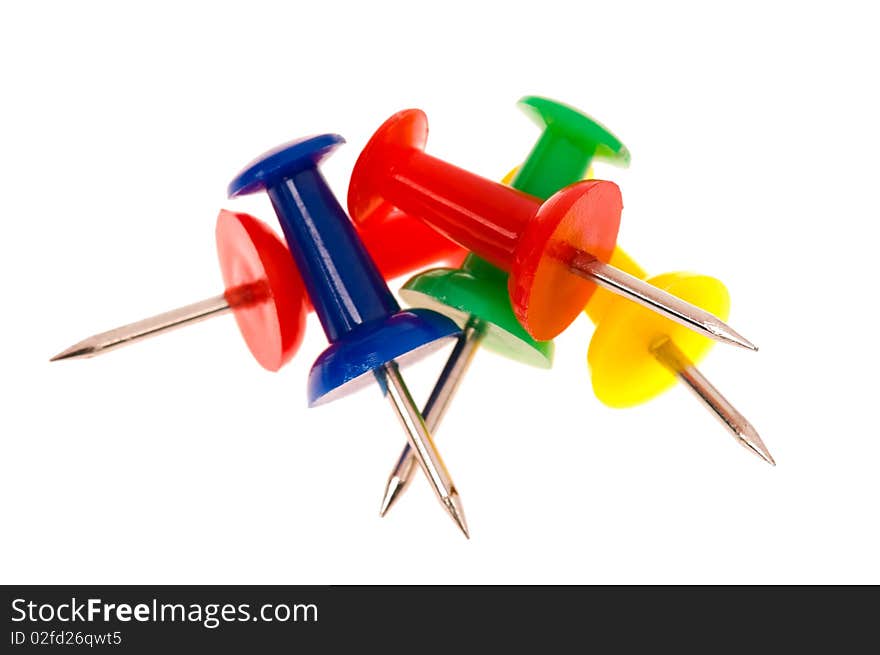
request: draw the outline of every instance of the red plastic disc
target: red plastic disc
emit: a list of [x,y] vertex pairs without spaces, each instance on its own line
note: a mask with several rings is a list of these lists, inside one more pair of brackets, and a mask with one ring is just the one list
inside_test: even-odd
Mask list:
[[286,246],[268,226],[250,215],[221,210],[218,216],[215,233],[220,267],[226,290],[226,297],[232,308],[240,331],[249,349],[260,365],[271,371],[277,371],[293,357],[302,342],[307,312],[306,293],[298,270]]
[[622,210],[622,196],[616,184],[605,181],[590,180],[574,184],[555,194],[542,205],[533,220],[529,221],[517,244],[508,285],[514,310],[523,327],[537,340],[548,340],[555,337],[571,324],[583,309],[597,287],[594,283],[572,273],[570,269],[572,258],[580,251],[607,262],[610,258],[616,242]]
[[[381,187],[379,183],[384,172],[385,166],[376,165],[378,161],[388,164],[393,164],[396,158],[388,155],[392,151],[405,152],[412,149],[420,151],[424,150],[428,134],[427,116],[420,110],[412,109],[398,112],[384,122],[372,137],[359,156],[352,173],[347,198],[349,213],[353,221],[360,226],[381,223],[396,211],[394,205],[386,201],[379,191]],[[407,220],[417,220],[408,216]]]

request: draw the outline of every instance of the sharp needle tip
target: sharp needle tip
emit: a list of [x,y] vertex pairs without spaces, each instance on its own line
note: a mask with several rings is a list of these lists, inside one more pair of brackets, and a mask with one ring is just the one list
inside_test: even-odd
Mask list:
[[49,361],[51,362],[68,359],[72,359],[88,357],[95,354],[95,349],[91,346],[81,342],[70,347],[50,358]]
[[738,434],[740,441],[743,446],[769,464],[775,467],[776,463],[760,436],[753,430]]
[[405,486],[402,479],[396,475],[392,475],[386,486],[385,492],[380,509],[380,517],[384,517],[400,496]]
[[753,351],[758,351],[758,347],[753,343],[731,328],[725,323],[719,319],[715,318],[714,325],[708,326],[710,332],[716,337],[730,344],[735,345]]
[[450,496],[444,499],[444,503],[450,515],[467,539],[470,539],[467,523],[465,519],[462,503],[457,493],[453,492]]
[[740,343],[743,347],[752,351],[756,352],[759,350],[758,346],[746,339],[742,338],[741,337],[742,341]]

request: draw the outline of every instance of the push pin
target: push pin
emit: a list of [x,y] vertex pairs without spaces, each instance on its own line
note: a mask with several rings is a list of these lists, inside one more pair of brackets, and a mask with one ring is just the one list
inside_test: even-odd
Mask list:
[[[245,342],[256,359],[266,370],[277,371],[294,356],[304,336],[306,313],[312,309],[298,272],[288,249],[269,227],[250,215],[220,210],[215,232],[221,271],[227,290],[223,294],[89,337],[55,355],[50,361],[92,357],[188,325],[230,312],[234,313]],[[424,224],[401,215],[391,217],[384,223],[365,227],[359,232],[364,243],[383,275],[390,280],[439,262],[457,263],[464,255],[463,249]]]
[[[434,434],[478,347],[485,347],[527,364],[546,367],[551,365],[552,341],[537,342],[530,338],[517,321],[507,293],[508,275],[471,252],[460,269],[436,269],[419,274],[407,281],[400,294],[410,305],[434,308],[456,319],[465,326],[431,394],[423,412],[427,424]],[[540,97],[524,97],[518,104],[542,127],[542,134],[521,167],[506,181],[514,188],[545,200],[567,185],[581,180],[594,158],[621,165],[629,164],[630,154],[621,141],[593,119],[565,105]],[[413,479],[416,465],[408,444],[402,451],[387,481],[380,512],[383,516],[403,494]],[[546,174],[544,169],[559,166],[571,173],[570,180]],[[374,214],[365,225],[382,224],[382,217]]]
[[218,216],[215,232],[219,263],[226,290],[223,294],[89,337],[54,356],[51,361],[95,356],[175,329],[230,312],[234,313],[240,331],[249,349],[260,365],[271,371],[277,371],[293,357],[302,341],[307,310],[305,291],[290,254],[285,245],[268,226],[250,215],[222,210]]
[[[775,462],[755,428],[695,367],[707,354],[714,342],[630,303],[625,303],[601,290],[587,303],[586,312],[597,326],[587,352],[594,392],[601,401],[610,407],[628,407],[647,402],[681,381],[709,408],[734,436],[739,444],[775,467]],[[648,278],[649,283],[722,317],[728,317],[730,303],[728,291],[720,281],[711,277],[683,272],[672,272]],[[642,279],[648,276],[622,249],[616,248],[610,263]]]
[[349,220],[318,168],[318,163],[344,141],[339,135],[328,134],[292,141],[262,155],[239,173],[229,185],[228,196],[235,197],[261,191],[267,191],[310,298],[331,346],[317,358],[309,374],[308,399],[311,406],[332,400],[376,379],[390,402],[440,502],[466,536],[468,532],[460,498],[399,371],[397,359],[413,359],[431,352],[447,339],[460,333],[452,320],[430,310],[401,311]]
[[712,337],[754,350],[755,346],[714,316],[607,264],[615,245],[622,208],[620,190],[614,183],[596,180],[578,182],[554,194],[542,204],[539,199],[468,172],[424,153],[428,121],[421,110],[406,110],[392,116],[375,133],[357,161],[350,181],[348,203],[353,219],[365,223],[374,212],[385,213],[390,206],[425,221],[440,232],[509,274],[508,288],[517,318],[533,339],[550,340],[567,327],[583,309],[598,284]]

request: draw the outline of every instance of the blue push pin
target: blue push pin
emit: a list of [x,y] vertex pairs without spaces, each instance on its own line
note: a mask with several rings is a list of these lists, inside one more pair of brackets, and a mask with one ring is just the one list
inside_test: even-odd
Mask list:
[[456,324],[441,314],[425,309],[402,311],[318,167],[319,162],[345,141],[340,135],[327,134],[291,141],[258,157],[233,179],[228,188],[229,198],[266,190],[330,345],[314,362],[308,379],[308,398],[310,407],[346,395],[375,378],[395,410],[421,466],[443,506],[467,537],[468,533],[461,501],[449,474],[398,369],[398,362],[426,355],[460,332]]

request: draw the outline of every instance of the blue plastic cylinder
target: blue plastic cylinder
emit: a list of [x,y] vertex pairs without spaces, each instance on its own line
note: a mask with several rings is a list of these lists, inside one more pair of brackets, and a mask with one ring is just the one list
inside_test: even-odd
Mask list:
[[267,191],[278,216],[286,239],[303,276],[305,284],[328,339],[332,343],[362,324],[382,319],[400,310],[399,306],[355,232],[353,225],[317,168],[311,168],[296,173],[288,182],[270,187]]
[[338,397],[359,387],[364,375],[397,358],[411,360],[430,351],[444,339],[454,336],[460,331],[454,322],[438,313],[427,310],[402,311],[364,246],[352,223],[318,169],[318,163],[344,141],[339,135],[327,134],[290,142],[264,154],[246,167],[229,185],[228,194],[233,197],[265,190],[269,195],[290,249],[331,346],[316,359],[309,376],[308,399],[312,405]]

